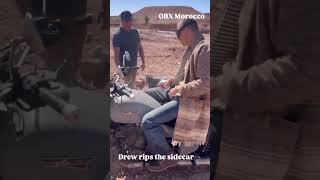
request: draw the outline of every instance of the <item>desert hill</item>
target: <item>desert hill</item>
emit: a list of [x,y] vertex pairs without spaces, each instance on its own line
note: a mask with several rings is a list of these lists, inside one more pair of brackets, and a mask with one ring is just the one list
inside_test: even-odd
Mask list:
[[[140,27],[153,28],[163,30],[174,30],[176,27],[176,25],[179,21],[179,19],[161,19],[159,18],[159,14],[170,13],[175,14],[173,13],[180,14],[204,14],[206,19],[198,20],[199,25],[203,31],[208,31],[209,29],[210,18],[209,13],[200,12],[191,7],[185,6],[148,6],[150,7],[145,7],[141,9],[136,12],[133,12],[133,21],[134,25]],[[120,17],[118,16],[112,16],[111,15],[110,20],[111,25],[119,25],[120,23]],[[145,18],[148,17],[149,19],[148,25],[146,25],[146,23]]]

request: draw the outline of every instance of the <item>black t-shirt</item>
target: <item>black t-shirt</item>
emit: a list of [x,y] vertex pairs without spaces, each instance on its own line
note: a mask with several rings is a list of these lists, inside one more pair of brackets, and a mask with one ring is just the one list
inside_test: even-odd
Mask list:
[[122,27],[120,27],[113,36],[113,47],[118,47],[120,48],[119,59],[122,66],[123,62],[123,56],[126,50],[127,51],[130,53],[130,62],[127,64],[131,67],[137,66],[138,45],[138,44],[140,41],[140,37],[138,32],[136,29],[132,29],[129,31],[124,30]]

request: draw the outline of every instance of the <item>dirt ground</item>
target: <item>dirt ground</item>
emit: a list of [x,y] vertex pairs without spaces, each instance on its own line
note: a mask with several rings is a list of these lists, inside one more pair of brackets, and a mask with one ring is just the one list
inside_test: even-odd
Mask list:
[[[158,76],[164,77],[165,76],[174,76],[180,64],[180,61],[184,51],[187,48],[182,46],[176,37],[175,32],[169,31],[150,30],[144,29],[138,29],[140,36],[142,45],[144,49],[146,67],[144,71],[138,70],[137,78],[143,78],[147,75]],[[114,55],[113,50],[114,49],[110,48],[110,73],[111,75],[116,72],[116,69],[114,61]],[[117,28],[118,27],[112,27],[110,30],[110,34],[111,40],[113,35]],[[204,33],[205,39],[210,40],[210,36]],[[142,58],[138,57],[138,65],[141,66],[141,59]],[[110,39],[110,47],[112,47],[112,42]]]

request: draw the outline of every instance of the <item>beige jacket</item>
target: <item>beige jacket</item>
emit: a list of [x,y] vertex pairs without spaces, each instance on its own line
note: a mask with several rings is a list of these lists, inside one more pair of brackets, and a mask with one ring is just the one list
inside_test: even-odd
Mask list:
[[243,6],[240,17],[239,42],[239,47],[236,60],[223,66],[223,73],[213,84],[214,90],[213,94],[215,102],[219,102],[225,106],[225,115],[223,120],[222,139],[216,180],[267,180],[300,179],[316,180],[320,178],[320,144],[319,140],[320,116],[319,94],[320,90],[320,26],[317,22],[320,18],[319,1],[309,1],[303,3],[299,0],[246,0]]
[[182,142],[187,146],[197,145],[205,143],[207,138],[208,130],[210,123],[210,48],[207,42],[200,37],[194,42],[193,46],[186,51],[189,55],[184,54],[184,58],[188,57],[184,68],[184,80],[177,86],[180,96],[179,108],[175,130],[173,138],[173,144],[177,143]]
[[182,97],[197,97],[197,98],[201,97],[202,100],[209,100],[208,98],[210,94],[210,47],[209,43],[204,40],[202,35],[199,35],[197,40],[194,42],[193,46],[186,51],[185,54],[189,54],[188,56],[184,55],[183,57],[188,59],[187,60],[184,67],[184,78],[182,82],[178,85],[179,89],[179,92]]

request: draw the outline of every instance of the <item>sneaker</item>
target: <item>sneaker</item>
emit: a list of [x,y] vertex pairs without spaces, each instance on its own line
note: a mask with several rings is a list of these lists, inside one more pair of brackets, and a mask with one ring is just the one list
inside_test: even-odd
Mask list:
[[[179,160],[161,160],[157,161],[152,161],[152,162],[145,165],[148,170],[152,172],[161,172],[171,167],[173,167],[177,165],[178,161]],[[173,149],[168,153],[167,153],[168,155],[172,154],[176,154],[176,153]]]

